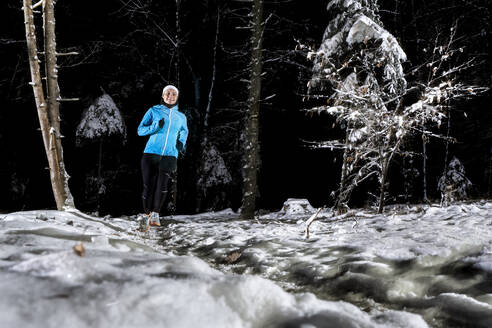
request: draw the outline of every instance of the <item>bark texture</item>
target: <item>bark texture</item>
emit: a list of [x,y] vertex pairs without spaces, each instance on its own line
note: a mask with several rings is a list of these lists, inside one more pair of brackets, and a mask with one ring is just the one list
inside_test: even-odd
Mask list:
[[242,219],[253,219],[255,210],[257,190],[257,175],[259,164],[259,146],[258,142],[259,126],[260,97],[261,91],[262,55],[263,25],[262,27],[263,5],[263,0],[254,0],[252,12],[253,22],[251,71],[249,97],[248,101],[249,107],[246,128],[245,164],[243,174],[243,194],[241,212]]
[[45,0],[43,4],[43,18],[45,58],[46,92],[44,91],[43,87],[36,40],[34,17],[31,0],[23,0],[23,6],[25,22],[26,38],[31,74],[33,91],[42,134],[43,141],[48,161],[53,192],[58,210],[63,210],[66,206],[70,207],[74,206],[72,197],[68,187],[68,175],[65,170],[61,140],[59,110],[59,99],[58,76],[56,60],[55,21],[54,10],[55,0]]

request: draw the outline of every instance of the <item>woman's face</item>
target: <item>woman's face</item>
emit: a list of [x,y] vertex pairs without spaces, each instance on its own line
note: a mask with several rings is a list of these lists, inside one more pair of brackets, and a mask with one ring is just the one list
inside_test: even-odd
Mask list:
[[172,105],[176,104],[177,100],[177,93],[175,90],[169,89],[167,90],[166,90],[162,96],[163,99],[165,103]]

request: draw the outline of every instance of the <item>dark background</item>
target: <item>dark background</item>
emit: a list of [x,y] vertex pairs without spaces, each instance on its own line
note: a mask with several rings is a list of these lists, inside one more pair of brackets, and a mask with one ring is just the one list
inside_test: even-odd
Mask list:
[[[247,28],[250,5],[246,2],[181,0],[178,31],[176,27],[176,1],[138,1],[111,1],[58,1],[56,7],[57,46],[59,51],[79,51],[80,56],[59,58],[59,82],[62,96],[68,98],[79,97],[79,102],[62,102],[61,111],[64,155],[67,172],[71,175],[70,188],[79,209],[113,215],[134,214],[141,211],[140,194],[141,190],[140,161],[146,138],[136,136],[136,129],[145,111],[159,101],[162,86],[171,83],[180,87],[179,107],[188,117],[190,136],[186,155],[179,160],[177,191],[178,213],[190,213],[200,210],[240,207],[241,196],[241,134],[247,95],[250,32]],[[308,149],[302,140],[322,140],[333,134],[331,118],[324,115],[311,117],[301,110],[311,105],[302,101],[310,75],[310,64],[303,53],[295,50],[298,41],[318,48],[331,15],[326,10],[327,1],[265,1],[265,18],[269,17],[264,34],[264,69],[260,125],[261,161],[258,208],[272,210],[279,209],[287,198],[307,198],[314,206],[331,205],[330,194],[339,181],[340,161],[338,152]],[[7,0],[0,3],[0,157],[0,211],[12,211],[55,207],[30,81],[21,1]],[[458,22],[458,43],[465,48],[461,60],[476,57],[481,64],[459,76],[466,83],[490,87],[492,78],[491,53],[491,14],[489,0],[414,1],[386,0],[380,2],[380,14],[385,28],[397,38],[408,56],[407,70],[426,61],[425,49],[432,46],[437,35],[446,36],[454,22]],[[492,137],[492,117],[490,91],[471,100],[453,103],[450,132],[459,141],[450,147],[450,155],[458,157],[465,166],[467,175],[474,185],[471,197],[491,197]],[[106,192],[99,197],[87,178],[97,175],[99,141],[76,144],[75,131],[84,110],[102,93],[102,89],[112,97],[123,115],[127,129],[127,138],[112,137],[104,140],[102,161]],[[200,208],[196,207],[196,186],[203,116],[207,104],[212,72],[217,13],[219,17],[219,40],[216,62],[217,77],[214,86],[211,107],[209,136],[222,155],[233,178],[233,184],[209,190]],[[408,199],[418,203],[422,198],[422,158],[416,156],[412,163],[397,158],[391,169],[391,201],[400,202],[405,200],[401,171],[413,168],[418,172],[411,182]],[[432,140],[429,145],[428,180],[430,198],[439,198],[436,186],[444,167],[444,141]],[[353,206],[368,205],[367,187],[362,186],[354,195]],[[178,52],[162,31],[175,40],[178,33],[180,41]],[[421,152],[421,143],[417,138],[409,143],[414,151]],[[407,76],[408,83],[417,83],[419,76]]]

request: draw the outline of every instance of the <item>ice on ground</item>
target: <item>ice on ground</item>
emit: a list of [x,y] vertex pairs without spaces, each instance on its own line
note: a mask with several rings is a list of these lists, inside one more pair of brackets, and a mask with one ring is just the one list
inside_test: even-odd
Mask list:
[[[129,218],[105,220],[73,210],[69,212],[39,211],[11,213],[0,218],[0,327],[270,327],[428,327],[419,315],[401,311],[375,309],[368,313],[347,302],[322,300],[311,293],[289,293],[274,282],[257,275],[222,273],[194,255],[178,256],[175,247],[163,241],[169,232],[177,232],[176,225],[185,226],[193,222],[193,218],[179,217],[189,223],[164,221],[165,229],[153,229],[149,235],[136,232],[137,223]],[[222,246],[245,244],[244,236],[235,239],[227,232],[228,240],[206,231],[209,237],[195,236],[189,240],[210,247],[222,242]],[[203,225],[206,230],[225,223],[216,216],[226,217],[230,224],[235,221],[233,212],[227,211],[199,216],[194,224]],[[74,251],[74,245],[85,248],[85,254]],[[256,259],[264,262],[266,255]]]

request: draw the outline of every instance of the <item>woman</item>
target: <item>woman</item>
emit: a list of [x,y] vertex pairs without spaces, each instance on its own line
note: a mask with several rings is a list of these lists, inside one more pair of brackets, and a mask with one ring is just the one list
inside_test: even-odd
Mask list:
[[186,116],[182,113],[178,111],[177,103],[179,92],[175,86],[169,85],[163,88],[161,104],[151,107],[144,116],[138,128],[138,136],[150,136],[145,147],[141,162],[143,181],[143,191],[142,195],[144,214],[140,222],[140,229],[143,231],[148,231],[151,225],[160,226],[159,213],[168,193],[168,183],[170,176],[177,168],[177,162],[178,152],[184,152],[188,133]]

